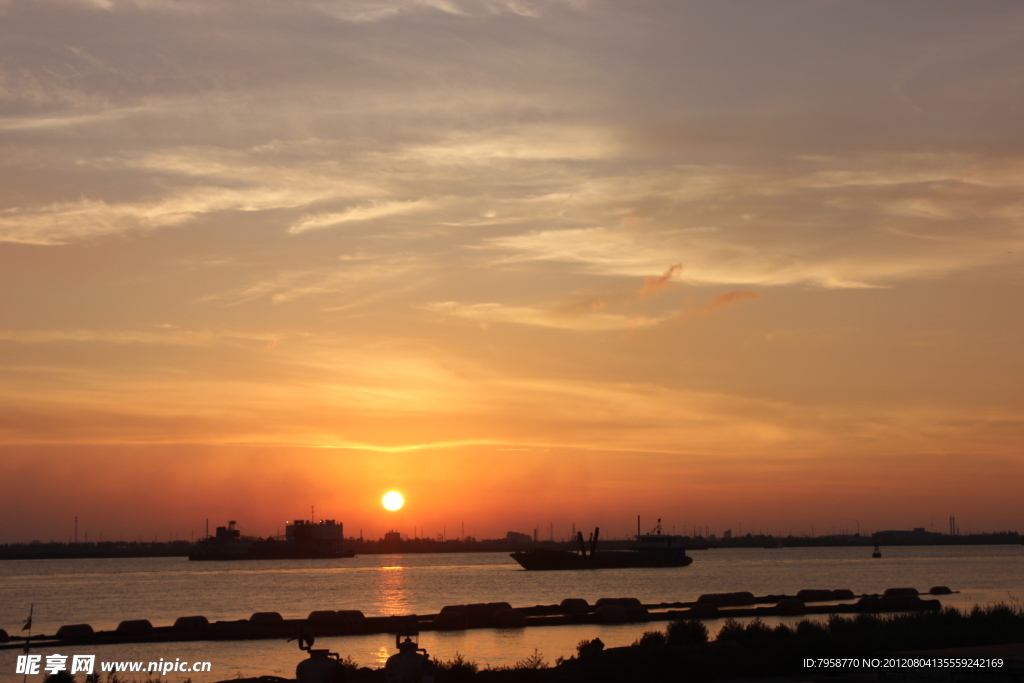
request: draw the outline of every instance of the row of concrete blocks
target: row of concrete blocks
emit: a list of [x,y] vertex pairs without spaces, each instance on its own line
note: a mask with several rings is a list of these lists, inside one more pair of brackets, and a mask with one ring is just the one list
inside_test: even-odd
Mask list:
[[[171,627],[156,627],[147,619],[123,620],[114,631],[97,633],[89,624],[62,625],[53,638],[57,640],[72,641],[89,640],[98,637],[110,637],[120,640],[136,638],[143,640],[162,635],[176,634],[185,638],[210,634],[225,636],[263,635],[269,632],[289,632],[297,629],[304,623],[312,627],[315,633],[323,635],[373,633],[393,633],[420,630],[457,630],[486,627],[512,628],[528,626],[528,616],[539,616],[583,614],[593,611],[610,623],[639,620],[648,613],[636,598],[603,598],[593,608],[583,599],[565,599],[561,605],[516,609],[506,602],[482,603],[445,606],[438,614],[421,616],[413,615],[368,618],[359,610],[318,610],[310,613],[305,620],[285,620],[279,612],[256,612],[247,620],[212,623],[204,616],[180,616]],[[8,634],[0,628],[0,643],[10,642]]]
[[[727,593],[703,594],[698,599],[697,604],[708,604],[720,607],[732,607],[753,605],[758,602],[765,602],[767,598],[756,598],[751,592],[733,592]],[[850,589],[804,589],[797,592],[795,599],[805,602],[815,602],[849,600],[855,599],[856,595]],[[921,593],[915,588],[889,588],[882,595],[887,596],[917,596]],[[947,586],[934,586],[927,592],[932,595],[943,595],[953,593]],[[776,601],[793,600],[788,596],[777,596]]]
[[[942,605],[936,600],[925,601],[921,599],[919,591],[914,588],[889,588],[881,595],[866,595],[861,597],[855,605],[845,605],[850,611],[869,612],[883,612],[929,610],[938,609]],[[805,589],[798,592],[795,597],[780,597],[775,604],[775,612],[782,615],[802,615],[811,613],[806,603],[845,600],[852,600],[857,596],[849,589]],[[756,598],[749,592],[730,593],[708,594],[700,596],[697,603],[691,606],[690,613],[696,618],[716,618],[719,607],[741,607],[753,605],[765,598]],[[928,592],[932,595],[943,595],[953,593],[947,586],[934,586]]]
[[[528,626],[529,617],[581,617],[594,613],[596,622],[610,624],[648,621],[652,616],[637,598],[601,598],[593,605],[580,598],[566,598],[558,605],[537,606],[530,608],[512,608],[508,602],[479,603],[445,606],[438,614],[421,617],[414,615],[368,618],[359,610],[319,610],[310,613],[304,621],[322,634],[391,633],[424,629],[435,630],[459,630],[485,627],[514,628]],[[856,611],[879,612],[937,609],[938,601],[922,601],[916,588],[889,588],[881,595],[864,596],[852,607]],[[719,617],[719,607],[744,607],[765,600],[747,592],[703,594],[687,611],[672,613],[698,619]],[[807,602],[854,599],[855,595],[849,589],[819,590],[800,590],[795,597],[782,597],[775,604],[775,612],[784,615],[808,614]],[[255,635],[260,632],[285,630],[302,620],[285,620],[278,612],[256,612],[249,619],[216,624],[242,632],[249,630]],[[148,619],[122,621],[113,633],[116,638],[151,637],[157,631]],[[213,626],[205,616],[179,617],[170,630],[185,635],[201,635]],[[55,636],[59,640],[87,640],[97,635],[89,624],[62,625]],[[943,585],[929,589],[931,595],[950,594],[951,590]],[[0,643],[10,642],[8,634],[0,628]]]

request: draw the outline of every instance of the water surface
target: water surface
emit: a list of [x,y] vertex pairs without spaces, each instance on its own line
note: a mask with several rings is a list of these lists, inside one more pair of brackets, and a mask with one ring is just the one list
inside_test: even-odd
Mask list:
[[[124,619],[149,619],[155,626],[170,625],[178,616],[205,615],[210,621],[243,619],[258,611],[277,611],[287,618],[303,618],[314,610],[358,609],[368,616],[434,613],[449,604],[506,601],[515,606],[558,603],[564,598],[636,597],[645,603],[695,600],[702,593],[747,590],[757,595],[793,593],[805,588],[848,588],[859,594],[881,592],[890,587],[911,586],[925,592],[933,585],[946,585],[960,593],[942,598],[944,603],[962,607],[1024,599],[1024,549],[1020,546],[940,546],[936,547],[886,547],[882,559],[871,559],[871,548],[802,548],[709,550],[694,553],[695,562],[686,568],[598,570],[579,572],[524,572],[505,554],[368,555],[350,559],[189,563],[185,558],[156,558],[0,561],[0,627],[13,634],[19,630],[31,604],[35,605],[34,632],[53,633],[63,624],[90,623],[96,631],[113,629]],[[424,633],[420,641],[435,658],[448,659],[458,652],[482,665],[505,666],[539,651],[549,661],[574,654],[578,640],[599,636],[609,646],[630,644],[647,629],[664,628],[664,623],[611,626],[581,626]],[[214,663],[211,674],[191,676],[194,682],[223,680],[239,674],[292,676],[301,657],[294,643],[269,641],[92,646],[62,649],[61,654],[96,654],[100,660],[205,660]],[[355,658],[361,665],[378,667],[394,650],[393,640],[387,635],[324,638],[316,644]],[[15,651],[0,651],[0,680],[22,680],[14,674]]]

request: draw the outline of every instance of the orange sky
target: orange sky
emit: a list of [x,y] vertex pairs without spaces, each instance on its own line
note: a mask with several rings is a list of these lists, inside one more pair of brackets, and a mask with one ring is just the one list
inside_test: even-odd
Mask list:
[[[953,514],[963,530],[1024,530],[1019,494],[1024,480],[1024,268],[1024,149],[1021,136],[1024,11],[1018,3],[891,2],[693,3],[510,0],[220,4],[202,0],[10,0],[0,10],[0,541],[67,540],[76,516],[91,538],[186,538],[231,519],[259,536],[315,509],[375,538],[389,528],[485,537],[572,525],[625,536],[638,514],[671,528],[798,533],[924,527],[945,530]],[[386,513],[379,497],[391,488],[407,495],[403,511]]]

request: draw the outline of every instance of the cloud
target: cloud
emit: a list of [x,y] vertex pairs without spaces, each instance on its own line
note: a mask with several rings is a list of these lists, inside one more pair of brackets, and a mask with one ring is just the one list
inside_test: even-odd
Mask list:
[[300,234],[304,232],[336,226],[347,222],[372,220],[413,213],[427,211],[437,206],[437,202],[425,200],[399,201],[353,207],[341,212],[307,215],[288,228],[289,234]]
[[[551,4],[532,0],[392,0],[384,1],[348,0],[344,3],[330,2],[318,3],[314,6],[334,17],[348,21],[359,22],[374,22],[395,18],[416,11],[431,10],[459,17],[466,17],[507,13],[530,18],[536,18]],[[586,0],[564,0],[559,4],[570,7],[583,4]]]
[[157,331],[137,330],[0,330],[0,340],[26,344],[48,344],[66,342],[122,344],[145,344],[195,346],[206,346],[225,341],[251,341],[264,342],[270,340],[276,341],[276,336],[272,333],[261,334],[224,330],[187,330],[177,329],[172,326],[162,326]]
[[643,287],[636,293],[643,298],[668,287],[673,276],[682,270],[682,264],[678,263],[671,266],[662,276],[645,278]]
[[[696,284],[780,286],[801,285],[834,289],[875,288],[1001,264],[1007,251],[1016,251],[1024,241],[1016,225],[1024,216],[1024,204],[1011,188],[1022,179],[1018,162],[996,162],[977,157],[881,153],[842,159],[800,159],[780,169],[760,169],[757,163],[731,167],[677,167],[655,178],[636,172],[628,178],[605,178],[584,182],[563,197],[560,225],[485,238],[480,246],[497,254],[495,263],[552,262],[566,264],[574,273],[647,278],[652,270],[663,270],[666,255],[686,263],[686,281]],[[610,219],[642,215],[640,226]]]
[[[182,225],[207,214],[226,211],[251,212],[297,209],[311,205],[346,198],[346,193],[357,193],[365,198],[383,193],[380,188],[350,179],[340,190],[337,165],[313,159],[298,168],[281,169],[272,155],[252,152],[194,148],[150,153],[136,157],[96,159],[76,165],[100,177],[143,176],[159,183],[159,196],[116,201],[84,197],[75,200],[17,206],[0,211],[0,241],[42,245],[57,245],[135,231],[145,231]],[[375,207],[359,207],[346,212],[306,217],[293,232],[349,221],[425,209],[427,202],[396,202]]]
[[654,244],[646,245],[639,239],[627,233],[603,227],[589,227],[534,231],[485,239],[482,247],[505,252],[498,260],[499,264],[532,261],[550,261],[580,264],[586,272],[635,277],[646,277],[651,271],[663,267],[664,253],[656,249]]
[[215,187],[197,188],[155,200],[136,202],[112,202],[87,198],[69,202],[60,202],[42,206],[10,208],[0,212],[0,242],[46,245],[57,245],[135,231],[143,231],[178,226],[205,214],[222,211],[264,211],[273,209],[292,208],[323,198],[323,193],[296,188],[288,190],[266,187],[242,189]]
[[483,131],[454,131],[431,144],[412,147],[403,153],[403,157],[438,164],[458,162],[473,165],[480,165],[501,161],[535,162],[559,160],[572,161],[592,161],[614,158],[625,151],[617,131],[610,127],[582,124],[569,125],[559,122],[557,123],[505,126]]
[[602,313],[604,307],[602,302],[592,308],[590,312],[559,312],[541,308],[525,306],[511,306],[493,302],[472,304],[449,301],[431,303],[424,306],[426,310],[483,324],[504,323],[525,325],[555,329],[589,332],[617,330],[629,330],[657,325],[665,321],[667,317],[630,316]]
[[706,306],[702,309],[702,314],[707,315],[718,309],[728,307],[746,301],[751,300],[760,299],[761,295],[756,292],[748,290],[736,290],[720,293],[715,296],[711,303]]
[[[0,130],[15,132],[20,131],[37,132],[50,131],[61,132],[61,129],[77,129],[114,124],[150,111],[149,107],[138,107],[115,108],[89,113],[77,113],[22,117],[0,117]],[[64,93],[69,99],[73,96],[69,93]]]
[[193,200],[184,203],[171,201],[140,204],[111,204],[101,200],[83,199],[75,202],[65,202],[25,209],[13,207],[0,213],[0,242],[9,242],[42,245],[64,244],[71,241],[82,240],[134,230],[139,230],[178,225],[195,215]]
[[[284,270],[273,275],[229,290],[208,295],[202,298],[201,302],[224,302],[229,306],[249,301],[265,299],[274,304],[287,304],[303,298],[327,297],[336,300],[340,294],[345,304],[332,310],[361,306],[420,286],[429,281],[424,264],[415,256],[399,254],[376,256],[364,253],[355,258],[340,258],[340,265],[324,268],[296,270]],[[412,278],[417,272],[420,277]]]

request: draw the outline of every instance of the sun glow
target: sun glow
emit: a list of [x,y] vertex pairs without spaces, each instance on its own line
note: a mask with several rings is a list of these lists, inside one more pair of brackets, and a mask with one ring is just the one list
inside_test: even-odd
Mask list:
[[385,508],[391,511],[395,511],[401,508],[404,504],[404,497],[399,493],[395,491],[392,491],[385,494],[382,499],[382,503]]

